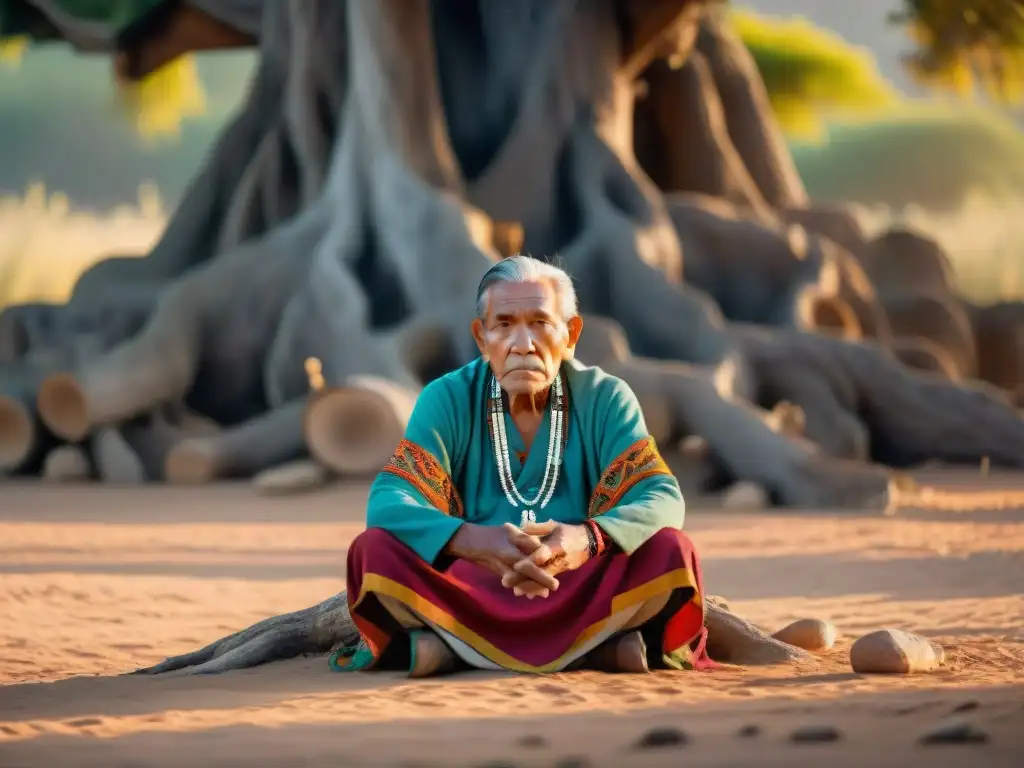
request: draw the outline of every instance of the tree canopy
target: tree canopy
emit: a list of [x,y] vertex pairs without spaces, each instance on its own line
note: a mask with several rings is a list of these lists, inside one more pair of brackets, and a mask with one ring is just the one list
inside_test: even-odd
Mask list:
[[950,89],[964,95],[980,90],[995,100],[1004,103],[1020,103],[1024,97],[1024,3],[1018,0],[904,0],[901,9],[890,17],[892,21],[905,27],[916,44],[916,50],[905,58],[904,63],[915,76],[924,83]]

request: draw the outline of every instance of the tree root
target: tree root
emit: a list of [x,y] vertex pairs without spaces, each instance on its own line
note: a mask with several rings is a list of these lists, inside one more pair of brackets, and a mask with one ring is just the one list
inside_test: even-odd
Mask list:
[[710,656],[716,661],[745,666],[756,666],[798,662],[809,659],[811,655],[804,650],[778,640],[730,611],[727,604],[709,595],[705,599],[708,636],[707,648]]
[[358,640],[358,633],[349,615],[346,592],[342,592],[310,608],[266,619],[193,652],[169,658],[153,666],[137,670],[133,674],[162,674],[176,671],[186,675],[201,674],[214,674],[256,666],[301,655],[326,653],[335,648],[354,643]]
[[733,392],[735,369],[730,360],[716,368],[632,357],[623,330],[607,319],[587,318],[577,353],[582,361],[599,366],[625,380],[643,402],[660,400],[669,417],[668,423],[652,427],[670,435],[669,444],[686,434],[697,434],[706,440],[710,450],[732,477],[751,481],[769,490],[774,501],[786,506],[846,509],[885,509],[889,502],[890,475],[881,467],[854,461],[838,461],[807,440],[793,440],[789,435],[771,428],[770,416]]
[[707,60],[722,102],[731,139],[766,201],[775,208],[807,207],[808,196],[771,107],[766,89],[752,56],[722,14],[712,10],[704,18],[697,41],[697,49]]
[[694,51],[681,66],[666,58],[655,62],[643,73],[644,88],[634,114],[634,140],[638,161],[659,188],[669,192],[696,192],[724,199],[749,208],[762,220],[771,221],[774,217],[729,137],[724,111],[705,58]]
[[[158,664],[137,670],[131,674],[155,675],[175,672],[184,675],[215,674],[252,667],[297,656],[322,654],[358,641],[359,636],[348,610],[346,591],[309,608],[267,619],[212,643],[199,650],[168,658]],[[709,653],[717,660],[740,665],[764,665],[799,661],[811,657],[805,651],[781,642],[734,614],[713,597],[706,597]]]

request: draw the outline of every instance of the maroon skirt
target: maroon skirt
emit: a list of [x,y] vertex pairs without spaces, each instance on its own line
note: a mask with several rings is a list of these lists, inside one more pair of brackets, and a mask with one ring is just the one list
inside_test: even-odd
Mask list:
[[381,661],[406,632],[376,598],[386,596],[468,646],[490,662],[507,670],[538,673],[563,670],[599,639],[614,635],[616,628],[649,601],[668,596],[664,609],[640,628],[648,643],[649,655],[662,657],[664,665],[679,668],[700,668],[712,665],[705,651],[706,637],[699,559],[691,540],[681,530],[661,529],[631,555],[609,553],[594,558],[578,570],[559,574],[560,588],[547,598],[527,599],[502,586],[498,575],[472,562],[457,560],[441,570],[423,561],[415,552],[382,529],[368,529],[355,538],[348,552],[347,579],[349,610],[362,639],[359,646],[334,653],[331,667],[344,671],[382,666]]

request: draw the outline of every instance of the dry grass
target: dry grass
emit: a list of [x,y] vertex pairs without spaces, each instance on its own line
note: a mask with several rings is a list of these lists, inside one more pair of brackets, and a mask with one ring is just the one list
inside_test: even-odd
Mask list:
[[166,224],[167,215],[155,189],[148,186],[140,187],[138,202],[100,215],[70,208],[67,198],[62,193],[48,194],[43,185],[32,185],[22,198],[12,197],[0,198],[0,306],[31,301],[65,301],[80,272],[107,255],[144,254],[152,247]]
[[[99,215],[70,208],[66,197],[59,193],[49,195],[39,184],[30,188],[24,197],[0,198],[0,306],[31,301],[64,301],[80,272],[99,259],[112,254],[142,254],[148,251],[162,231],[168,216],[153,187],[140,187],[138,203]],[[907,222],[938,238],[954,259],[961,289],[974,300],[986,301],[1024,297],[1024,201],[999,203],[975,198],[957,212],[937,214],[917,207],[898,211],[881,208],[862,210],[862,218],[871,232],[895,221]]]

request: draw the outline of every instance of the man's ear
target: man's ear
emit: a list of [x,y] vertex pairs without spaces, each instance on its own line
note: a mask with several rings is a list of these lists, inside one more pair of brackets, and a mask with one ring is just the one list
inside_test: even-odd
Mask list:
[[565,354],[565,359],[573,359],[575,355],[575,350],[583,328],[583,319],[579,316],[575,316],[567,322],[568,333],[569,337]]
[[482,357],[487,357],[484,335],[484,325],[482,320],[478,317],[473,320],[471,324],[471,332],[475,342]]

